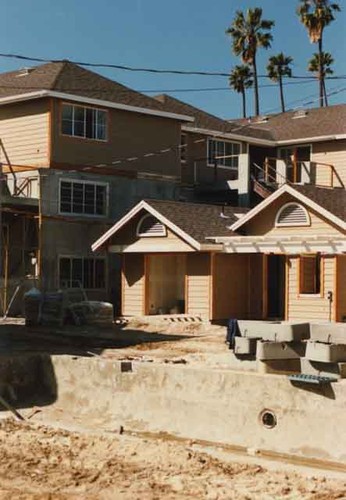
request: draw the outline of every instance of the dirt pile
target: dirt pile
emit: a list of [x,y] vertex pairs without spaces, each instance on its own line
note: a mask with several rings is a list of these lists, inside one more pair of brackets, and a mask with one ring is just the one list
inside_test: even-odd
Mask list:
[[197,451],[192,444],[161,439],[146,439],[114,432],[100,434],[65,431],[31,423],[18,423],[10,419],[0,421],[0,499],[12,500],[115,499],[126,500],[183,499],[236,500],[269,499],[302,499],[329,500],[346,498],[346,484],[338,479],[331,480],[320,477],[307,478],[291,472],[277,472],[269,471],[259,465],[252,465],[217,459],[204,452]]

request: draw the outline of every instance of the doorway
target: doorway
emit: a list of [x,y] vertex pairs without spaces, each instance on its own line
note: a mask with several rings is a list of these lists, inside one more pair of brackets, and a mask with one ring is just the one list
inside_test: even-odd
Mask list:
[[185,287],[186,265],[186,258],[184,254],[152,254],[146,256],[146,314],[156,315],[175,314],[180,314],[185,313]]
[[268,319],[279,319],[281,320],[285,319],[285,306],[286,284],[286,256],[282,255],[267,255],[267,315]]

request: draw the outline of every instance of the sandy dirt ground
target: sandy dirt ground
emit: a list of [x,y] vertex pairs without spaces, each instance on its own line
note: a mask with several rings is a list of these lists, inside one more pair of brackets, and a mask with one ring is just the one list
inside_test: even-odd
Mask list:
[[235,499],[239,500],[294,499],[332,500],[346,498],[346,482],[341,479],[330,479],[320,476],[304,476],[293,472],[268,470],[261,465],[240,463],[222,458],[216,458],[204,451],[196,450],[191,442],[174,442],[162,438],[153,439],[117,433],[105,433],[101,434],[77,432],[46,427],[36,423],[19,423],[11,419],[0,421],[0,500],[19,500],[112,499],[118,500],[191,499],[224,500]]
[[[304,499],[323,500],[346,499],[346,478],[312,470],[302,472],[282,464],[275,464],[268,468],[263,461],[210,450],[188,441],[173,440],[163,436],[143,436],[119,433],[117,429],[99,433],[96,426],[87,428],[64,426],[64,418],[49,421],[47,408],[31,419],[20,423],[8,418],[0,420],[0,500],[56,500],[79,499],[151,500],[192,499],[223,500],[297,500]],[[200,324],[159,323],[155,325],[138,322],[117,325],[107,328],[88,327],[72,328],[67,326],[54,331],[45,329],[26,330],[21,320],[10,320],[0,325],[0,353],[47,352],[53,354],[68,354],[140,361],[151,363],[180,363],[228,369],[229,352],[225,343],[225,328]],[[30,408],[24,411],[27,418]]]

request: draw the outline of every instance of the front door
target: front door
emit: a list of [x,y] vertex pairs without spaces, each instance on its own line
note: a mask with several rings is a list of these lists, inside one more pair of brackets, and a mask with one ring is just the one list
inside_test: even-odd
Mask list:
[[285,267],[286,265],[286,257],[283,255],[269,255],[267,258],[267,317],[271,319],[285,319],[285,301],[286,279]]

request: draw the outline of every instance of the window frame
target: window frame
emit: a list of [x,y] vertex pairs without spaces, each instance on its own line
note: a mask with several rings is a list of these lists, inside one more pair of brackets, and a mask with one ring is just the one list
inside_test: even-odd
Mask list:
[[[63,101],[60,105],[60,120],[59,127],[60,135],[74,139],[80,139],[84,141],[89,141],[105,143],[109,141],[109,110],[100,107],[81,104],[82,103],[72,103]],[[64,133],[63,130],[63,110],[64,106],[69,106],[73,108],[79,107],[84,109],[84,136],[79,135]],[[86,130],[86,116],[85,114],[87,109],[99,111],[105,113],[105,137],[104,139],[89,137],[85,136]],[[74,124],[74,117],[72,120],[72,124]]]
[[[162,237],[166,237],[167,235],[167,229],[165,225],[154,216],[151,214],[146,214],[141,217],[136,227],[136,236],[141,238],[152,237],[150,238]],[[161,225],[162,223],[163,231],[161,234],[154,234],[156,235],[143,233],[140,232],[140,228],[145,219],[147,219],[148,218],[153,218],[157,220]]]
[[[70,216],[77,216],[93,218],[104,218],[108,217],[109,209],[109,183],[100,181],[94,181],[81,179],[69,178],[59,178],[59,191],[58,204],[59,202],[58,211],[59,215]],[[96,189],[97,186],[104,187],[106,192],[105,213],[103,214],[95,214],[79,212],[66,212],[61,210],[61,187],[62,183],[68,183],[72,184],[75,183],[82,184],[83,186],[88,185],[94,185]],[[71,200],[71,206],[73,201],[73,197]]]
[[[210,145],[212,141],[217,142],[221,142],[225,144],[234,144],[239,146],[239,154],[237,155],[231,155],[230,154],[229,159],[234,158],[238,158],[238,165],[237,167],[224,165],[218,163],[217,166],[218,168],[230,170],[237,172],[239,171],[239,159],[242,153],[242,142],[229,140],[221,139],[210,137],[208,137],[207,142],[207,166],[210,167],[215,167],[214,163],[209,163],[210,151]],[[224,162],[228,159],[224,158],[223,160]]]
[[[61,288],[61,280],[60,276],[61,272],[61,259],[69,259],[71,264],[73,259],[82,261],[82,265],[83,281],[80,286],[87,291],[105,291],[108,289],[107,282],[108,271],[107,266],[108,261],[106,256],[78,256],[71,254],[58,254],[57,278],[57,282],[58,288]],[[104,264],[104,287],[100,288],[88,288],[84,287],[84,260],[93,260],[94,272],[94,283],[95,281],[95,265],[97,260],[102,260]],[[72,280],[70,275],[69,283],[71,284],[73,280]],[[76,287],[69,286],[67,289],[72,288]]]
[[[308,211],[301,203],[295,202],[289,202],[285,204],[277,211],[275,219],[275,227],[310,227],[311,225],[311,219],[310,215]],[[301,207],[303,210],[306,218],[306,222],[298,223],[295,224],[280,222],[279,221],[281,214],[288,206],[292,206],[292,205]]]
[[[298,278],[298,298],[319,298],[324,296],[324,260],[321,253],[307,253],[299,255]],[[315,283],[315,292],[305,292],[303,289],[303,281],[302,276],[304,259],[310,259],[317,259],[314,269],[315,269],[315,277],[314,275]],[[317,267],[317,263],[318,261],[319,277],[316,273]],[[317,277],[318,279],[319,289],[318,291],[317,284]]]

